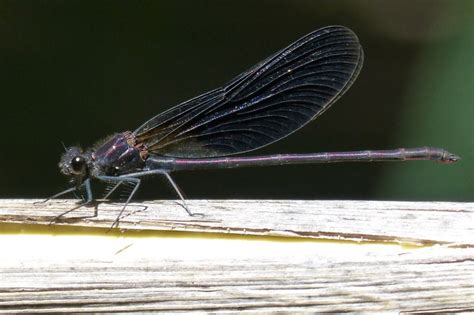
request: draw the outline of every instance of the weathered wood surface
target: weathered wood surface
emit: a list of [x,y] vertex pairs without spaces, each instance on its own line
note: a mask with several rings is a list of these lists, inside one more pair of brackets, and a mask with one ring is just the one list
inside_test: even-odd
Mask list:
[[[365,241],[391,241],[421,244],[436,244],[457,243],[474,246],[474,203],[434,202],[353,201],[249,200],[190,200],[187,205],[194,213],[202,213],[205,217],[190,217],[175,201],[162,201],[135,203],[128,207],[125,215],[120,221],[120,228],[126,230],[151,230],[208,232],[314,238]],[[41,224],[49,224],[51,219],[69,209],[74,205],[73,201],[55,201],[41,205],[33,205],[34,200],[0,200],[0,223]],[[93,218],[80,218],[94,214],[94,208],[81,208],[67,215],[65,220],[55,224],[60,225],[110,228],[121,208],[120,204],[101,203],[98,207],[98,216]]]
[[332,257],[314,250],[310,254],[294,253],[260,257],[256,255],[233,255],[209,259],[194,259],[177,254],[178,258],[167,257],[131,257],[121,258],[120,254],[106,258],[63,260],[29,260],[27,264],[10,265],[4,262],[0,263],[2,278],[0,285],[0,310],[15,312],[56,312],[169,311],[259,311],[366,312],[432,310],[455,309],[474,310],[474,249],[457,249],[441,248],[431,251],[402,253],[394,249],[395,254],[378,255],[375,251],[366,253],[366,258],[359,254],[349,257]]
[[[192,211],[206,213],[204,218],[190,218],[173,202],[151,202],[146,210],[135,203],[131,209],[138,210],[123,219],[120,226],[123,232],[106,232],[120,210],[118,205],[100,205],[98,217],[84,220],[76,219],[59,223],[64,226],[107,227],[94,235],[83,232],[75,235],[59,232],[48,234],[58,228],[46,226],[51,218],[70,207],[70,202],[31,207],[31,200],[2,200],[0,204],[0,227],[20,226],[25,232],[0,234],[0,312],[22,313],[41,312],[142,312],[146,311],[216,313],[328,312],[381,313],[415,312],[434,313],[445,311],[474,312],[474,235],[473,203],[312,201],[189,201]],[[144,228],[157,231],[145,238],[126,231]],[[222,234],[168,232],[175,230],[243,234],[239,237],[226,237]],[[363,243],[348,241],[318,241],[313,238],[369,241]],[[28,227],[43,226],[43,233],[29,233]],[[397,242],[430,245],[422,247],[396,245]],[[93,208],[77,211],[74,216],[90,214]],[[272,235],[297,237],[255,237],[247,234],[267,236]]]

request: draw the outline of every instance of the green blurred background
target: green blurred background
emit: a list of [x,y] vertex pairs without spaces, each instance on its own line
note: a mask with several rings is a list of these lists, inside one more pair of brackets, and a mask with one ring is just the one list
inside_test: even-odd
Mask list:
[[[175,179],[189,198],[250,198],[424,200],[474,201],[473,57],[474,53],[474,0],[313,1],[4,1],[0,2],[0,95],[2,147],[0,155],[0,197],[46,197],[66,187],[68,181],[58,172],[57,163],[63,150],[61,143],[89,145],[114,132],[134,129],[150,117],[174,105],[218,86],[307,33],[324,26],[338,24],[347,26],[357,33],[365,51],[365,65],[356,83],[335,105],[315,122],[284,140],[252,154],[293,153],[427,146],[443,147],[464,158],[454,166],[427,162],[391,163],[364,163],[292,166],[176,173]],[[176,197],[162,179],[150,179],[143,184],[138,199]]]

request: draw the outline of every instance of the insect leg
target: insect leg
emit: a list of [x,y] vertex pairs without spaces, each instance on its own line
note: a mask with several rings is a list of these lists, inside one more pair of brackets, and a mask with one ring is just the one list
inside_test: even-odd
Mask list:
[[104,195],[103,199],[108,199],[109,196],[124,182],[122,181],[121,181],[117,183],[113,186],[113,188],[108,191],[107,194]]
[[171,177],[168,172],[164,170],[157,169],[155,170],[148,170],[146,171],[133,173],[125,175],[119,176],[119,178],[127,178],[131,177],[134,178],[153,175],[164,175],[166,178],[170,183],[182,202],[182,204],[180,204],[190,216],[203,216],[203,214],[199,213],[194,213],[190,211],[187,205],[183,194],[181,190]]
[[[49,199],[51,199],[66,193],[67,192],[74,191],[76,190],[83,185],[85,186],[87,196],[85,201],[81,203],[67,211],[57,216],[50,221],[50,225],[57,221],[58,219],[71,212],[77,209],[89,204],[93,201],[93,197],[91,188],[90,179],[88,178],[83,182],[81,186],[71,188],[54,196]],[[94,217],[97,216],[97,212],[95,212]]]
[[133,189],[131,193],[129,195],[125,203],[113,224],[112,224],[111,228],[117,227],[120,219],[125,209],[130,202],[136,192],[137,192],[140,185],[141,180],[139,178],[133,177],[127,175],[127,176],[122,177],[108,176],[101,176],[97,177],[97,179],[108,182],[115,182],[117,183],[113,189],[114,190],[121,184],[124,182],[133,183],[135,184]]
[[64,195],[68,193],[73,192],[79,189],[80,188],[75,186],[70,188],[69,188],[50,197],[42,201],[38,201],[34,202],[35,206],[37,204],[42,204],[47,202],[60,196]]

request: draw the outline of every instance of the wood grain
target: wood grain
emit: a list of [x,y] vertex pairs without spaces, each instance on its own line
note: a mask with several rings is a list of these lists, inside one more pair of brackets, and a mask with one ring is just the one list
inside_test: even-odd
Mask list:
[[[120,231],[106,232],[120,210],[117,204],[99,204],[99,216],[87,219],[70,219],[48,228],[49,219],[72,206],[70,201],[32,206],[32,200],[0,200],[0,227],[19,226],[22,232],[0,234],[0,312],[17,313],[121,312],[214,313],[336,312],[371,313],[405,313],[474,312],[474,262],[473,203],[420,202],[244,200],[193,200],[188,203],[193,211],[206,213],[203,218],[189,217],[175,202],[161,201],[132,204],[131,213],[121,220]],[[88,232],[73,234],[55,232],[59,225],[66,229],[73,226],[88,227],[102,232],[92,235]],[[146,237],[126,233],[142,229],[157,231]],[[90,215],[94,208],[78,210],[73,216]],[[41,233],[29,232],[28,227],[43,227]],[[406,243],[417,246],[399,246]],[[212,232],[207,234],[193,232]]]
[[[125,215],[120,221],[120,228],[124,230],[154,230],[226,233],[314,238],[343,240],[400,242],[418,244],[436,244],[457,243],[474,246],[474,203],[434,202],[359,201],[250,200],[188,200],[188,206],[193,212],[205,214],[203,217],[190,217],[175,201],[159,201],[136,203],[129,206]],[[70,200],[55,201],[47,204],[33,205],[34,200],[0,200],[0,223],[50,224],[51,219],[74,206],[74,202]],[[94,213],[94,208],[81,208],[70,214],[62,221],[54,224],[59,225],[110,228],[121,208],[121,204],[100,203],[98,207],[98,216],[91,218],[80,218],[90,216]]]

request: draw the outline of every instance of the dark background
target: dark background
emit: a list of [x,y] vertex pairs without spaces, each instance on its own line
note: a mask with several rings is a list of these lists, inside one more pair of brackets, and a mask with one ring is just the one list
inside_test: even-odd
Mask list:
[[[338,24],[347,26],[357,33],[365,51],[365,63],[359,78],[343,98],[315,122],[293,135],[253,154],[289,153],[370,149],[386,149],[427,145],[446,148],[464,159],[452,166],[429,162],[387,163],[360,163],[274,167],[177,173],[173,176],[189,198],[222,198],[436,200],[474,201],[473,61],[474,43],[473,1],[398,1],[238,1],[0,1],[0,100],[1,116],[0,197],[44,198],[66,187],[68,181],[58,172],[57,163],[63,150],[61,143],[88,146],[114,132],[132,130],[157,113],[224,83],[261,60],[307,33],[324,26]],[[138,198],[175,198],[163,180],[151,179],[145,182]]]

